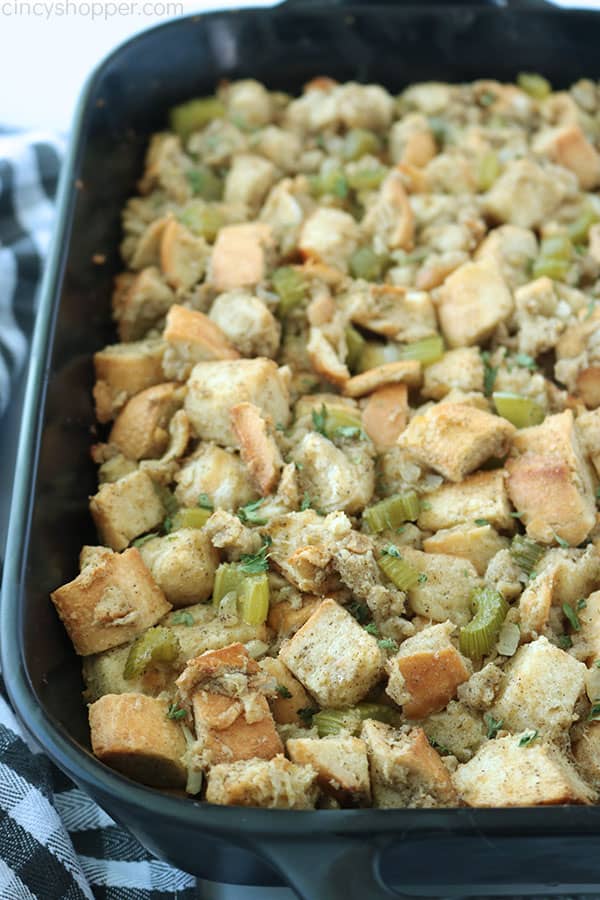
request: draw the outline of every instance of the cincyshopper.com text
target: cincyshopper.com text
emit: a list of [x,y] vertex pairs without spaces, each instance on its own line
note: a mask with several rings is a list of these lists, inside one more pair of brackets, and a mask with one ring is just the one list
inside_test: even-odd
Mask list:
[[90,2],[74,2],[74,0],[21,0],[0,0],[0,20],[4,17],[23,17],[28,16],[46,19],[77,16],[95,20],[131,16],[149,16],[172,17],[184,14],[184,2],[133,2],[129,0],[108,0],[104,2],[97,0]]

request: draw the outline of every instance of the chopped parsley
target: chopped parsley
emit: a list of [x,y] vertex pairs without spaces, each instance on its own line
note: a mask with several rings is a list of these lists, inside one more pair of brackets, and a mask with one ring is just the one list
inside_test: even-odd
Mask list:
[[267,571],[269,566],[268,559],[269,555],[267,551],[272,541],[270,540],[264,542],[260,550],[255,554],[243,554],[240,559],[240,568],[243,573],[249,575],[256,574],[260,574]]
[[184,611],[179,611],[174,613],[171,619],[171,624],[177,625],[194,626],[194,619],[191,613]]
[[376,624],[372,622],[364,626],[365,631],[370,634],[374,636],[379,636],[379,631]]
[[588,304],[587,309],[585,320],[589,319],[593,315],[595,308],[596,304],[596,300],[591,298]]
[[394,651],[394,652],[398,650],[398,646],[396,641],[390,638],[383,638],[378,640],[378,644],[381,649],[387,650]]
[[285,432],[286,428],[286,426],[282,423],[277,423],[275,427],[277,431],[284,432]]
[[519,740],[518,747],[524,747],[529,746],[535,741],[538,736],[538,730],[531,730],[531,731],[524,733]]
[[186,709],[178,707],[176,703],[171,703],[168,708],[167,712],[167,716],[169,719],[178,720],[182,719],[186,717],[187,713]]
[[356,437],[364,438],[366,436],[362,428],[358,426],[340,426],[335,429],[334,436],[341,438],[358,438]]
[[312,410],[312,420],[314,428],[317,432],[327,437],[326,430],[326,424],[328,415],[327,408],[323,402],[319,411],[315,409]]
[[421,571],[418,575],[418,579],[417,580],[419,584],[423,584],[427,582],[428,581],[428,577],[426,573]]
[[198,507],[212,511],[215,508],[207,493],[200,493],[198,497],[197,504]]
[[581,627],[579,619],[576,613],[571,604],[567,603],[562,603],[562,609],[564,614],[574,631],[579,632]]
[[478,526],[486,526],[490,524],[489,521],[485,518],[479,518],[474,520],[474,523]]
[[577,601],[576,606],[576,608],[578,611],[586,608],[587,607],[587,603],[585,599],[586,598],[581,598]]
[[596,659],[598,660],[595,660],[594,665],[596,668],[600,668],[600,659]]
[[312,719],[315,714],[319,711],[317,707],[310,707],[299,708],[297,711],[298,716],[307,724],[312,724]]
[[513,359],[519,366],[527,368],[531,371],[536,371],[538,367],[536,362],[534,358],[528,354],[524,353],[518,353],[514,355]]
[[559,545],[560,546],[564,548],[569,548],[570,546],[569,542],[556,533],[556,531],[553,531],[554,537],[556,541]]
[[292,694],[286,686],[280,683],[278,683],[275,688],[276,692],[280,695],[281,698],[286,699],[290,699],[292,696]]
[[503,725],[503,719],[495,719],[491,713],[486,713],[484,716],[484,721],[486,725],[487,729],[487,735],[488,739],[494,739],[497,735]]
[[158,532],[153,532],[138,538],[132,542],[132,546],[137,548],[141,547],[149,541],[159,536]]
[[388,555],[392,557],[400,559],[401,555],[397,547],[391,544],[382,550],[382,555]]
[[300,511],[304,511],[312,507],[312,503],[311,498],[309,494],[305,492],[302,500],[300,506]]
[[490,365],[490,356],[489,351],[482,351],[481,356],[484,366],[484,392],[487,397],[491,396],[494,386],[498,371],[498,367],[494,367]]
[[173,525],[172,519],[170,516],[166,516],[162,524],[162,529],[165,534],[169,534],[171,532]]
[[267,523],[267,519],[261,517],[259,510],[265,499],[261,498],[243,506],[238,509],[237,514],[241,521],[246,524],[263,525]]
[[596,721],[600,719],[600,700],[596,699],[593,703],[590,712],[587,717],[589,721]]
[[431,747],[437,751],[441,755],[449,755],[451,752],[448,747],[440,743],[434,738],[428,736],[428,740]]
[[600,485],[596,490],[596,498],[599,499],[600,499]]
[[495,102],[497,98],[496,94],[491,91],[485,91],[480,94],[478,99],[481,106],[486,107],[491,106]]
[[369,619],[370,613],[368,606],[360,601],[354,601],[346,607],[347,611],[353,616],[360,625],[365,625]]
[[570,649],[573,646],[571,637],[567,634],[562,634],[558,636],[558,645],[561,649],[566,650]]

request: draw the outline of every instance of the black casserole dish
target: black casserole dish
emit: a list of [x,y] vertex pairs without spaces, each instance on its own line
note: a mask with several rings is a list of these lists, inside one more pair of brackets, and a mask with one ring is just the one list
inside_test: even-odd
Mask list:
[[149,849],[183,869],[212,880],[269,886],[286,880],[305,898],[390,896],[385,884],[410,895],[462,895],[469,893],[595,892],[600,884],[600,866],[595,851],[600,839],[600,811],[597,807],[505,810],[434,810],[286,812],[211,806],[164,795],[128,781],[99,763],[91,755],[77,659],[48,599],[49,591],[72,577],[80,543],[94,539],[86,498],[96,487],[88,451],[94,419],[91,397],[93,352],[111,340],[110,300],[112,278],[118,270],[119,213],[137,177],[148,136],[163,125],[168,107],[190,96],[210,93],[220,78],[255,77],[272,88],[294,91],[315,74],[383,83],[392,91],[417,80],[469,80],[485,76],[512,81],[519,70],[541,71],[558,86],[585,76],[599,78],[600,17],[587,13],[564,13],[526,4],[523,8],[464,5],[323,6],[291,3],[273,10],[253,10],[180,19],[141,35],[117,50],[96,72],[84,95],[63,175],[54,252],[47,271],[36,331],[17,467],[4,577],[2,612],[2,666],[10,697],[26,726],[55,761]]

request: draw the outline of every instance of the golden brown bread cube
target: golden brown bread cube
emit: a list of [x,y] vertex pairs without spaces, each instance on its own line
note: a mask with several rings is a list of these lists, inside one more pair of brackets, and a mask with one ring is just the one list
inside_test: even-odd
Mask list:
[[423,548],[427,553],[444,554],[465,559],[472,563],[478,575],[483,576],[491,559],[502,549],[508,547],[508,540],[500,536],[490,524],[478,525],[469,525],[465,524],[438,531],[433,535],[423,540]]
[[299,725],[304,724],[297,711],[311,707],[312,701],[302,685],[279,659],[271,657],[265,657],[259,664],[261,669],[276,680],[276,694],[268,700],[275,721],[279,724],[286,724],[295,723]]
[[[247,676],[256,675],[260,670],[255,660],[251,658],[246,648],[239,641],[221,648],[207,651],[189,660],[184,670],[176,681],[177,687],[182,697],[189,700],[197,689],[206,687],[210,689],[210,685],[227,675],[234,672]],[[221,681],[220,693],[228,694],[225,682]],[[247,677],[242,686],[247,687],[248,683]]]
[[206,802],[224,805],[249,806],[289,809],[313,809],[318,796],[317,773],[312,767],[296,765],[288,760],[281,754],[270,760],[257,759],[213,766],[207,775]]
[[180,725],[167,717],[169,705],[168,701],[135,693],[119,694],[107,694],[89,707],[89,719],[93,752],[100,760],[125,775],[150,786],[164,788],[183,788],[186,782],[187,771],[182,759],[186,749],[186,743]]
[[484,385],[484,367],[480,352],[477,347],[460,347],[460,348],[446,352],[441,359],[425,367],[424,372],[424,382],[422,392],[424,397],[439,400],[446,396],[450,391],[455,389],[467,392],[475,391],[483,393]]
[[511,294],[498,267],[489,258],[474,262],[466,262],[452,273],[445,281],[439,292],[439,301],[438,312],[441,329],[449,346],[455,348],[477,344],[489,338],[496,328],[510,316],[513,310],[513,302]]
[[204,238],[195,235],[182,224],[175,219],[170,219],[162,232],[160,247],[160,258],[161,268],[168,284],[177,291],[185,291],[201,280],[205,272],[209,251],[209,247]]
[[287,638],[293,634],[305,623],[315,610],[322,600],[318,597],[313,597],[310,595],[305,595],[302,605],[297,608],[291,605],[289,601],[282,601],[276,604],[271,604],[267,621],[270,628],[277,633],[280,637]]
[[553,166],[544,168],[529,159],[518,159],[509,162],[484,198],[484,212],[500,222],[504,222],[527,229],[539,227],[557,207],[566,195],[567,189],[564,179],[557,177],[561,170]]
[[148,571],[137,549],[132,548],[121,554],[116,553],[94,565],[89,565],[72,581],[58,588],[51,594],[51,598],[78,654],[83,656],[96,653],[128,642],[154,624],[172,608]]
[[383,386],[370,394],[364,407],[362,413],[363,428],[375,445],[378,452],[382,452],[395,446],[398,437],[406,426],[408,418],[408,386],[402,383]]
[[195,362],[223,359],[239,359],[239,353],[230,343],[218,325],[202,312],[175,304],[170,309],[167,315],[163,337],[167,345],[163,366],[166,377],[181,381],[186,380]]
[[208,442],[200,442],[194,452],[183,461],[180,469],[175,476],[176,483],[175,496],[180,504],[187,507],[197,506],[198,498],[201,494],[206,494],[215,509],[235,510],[257,498],[257,493],[250,479],[249,473],[238,455]]
[[296,738],[288,740],[286,746],[289,757],[294,763],[311,766],[318,772],[318,785],[323,792],[332,797],[343,807],[357,807],[370,805],[371,794],[367,748],[364,741],[354,737],[344,736],[335,736],[326,739]]
[[595,189],[600,181],[600,156],[594,147],[587,139],[580,126],[576,124],[569,124],[541,132],[534,142],[534,149],[538,152],[547,156],[553,161],[575,173],[583,190]]
[[165,516],[165,510],[150,478],[144,471],[138,470],[121,478],[115,482],[102,484],[97,494],[90,499],[90,511],[102,540],[114,550],[123,550],[132,540],[145,533],[151,531],[162,523]]
[[96,417],[102,423],[109,422],[124,405],[130,397],[164,380],[162,361],[165,350],[164,341],[157,339],[123,343],[107,346],[94,354],[94,362],[96,381],[93,391],[95,401]]
[[422,371],[421,364],[415,360],[407,360],[403,361],[386,363],[368,370],[347,380],[342,388],[345,396],[356,398],[364,396],[389,385],[404,383],[410,386],[417,386],[421,383]]
[[333,600],[324,600],[307,621],[292,638],[284,643],[279,654],[282,661],[317,700],[321,706],[341,707],[351,705],[363,699],[383,674],[383,657],[376,640],[359,625],[354,618]]
[[511,511],[506,484],[506,478],[503,469],[477,472],[457,484],[444,484],[434,491],[427,494],[427,503],[422,505],[418,520],[418,527],[426,531],[434,531],[464,524],[471,524],[477,519],[485,519],[498,530],[512,532],[514,528],[514,518],[510,516]]
[[262,496],[266,496],[273,492],[278,482],[283,463],[279,449],[272,435],[268,433],[267,423],[258,408],[253,403],[241,403],[232,407],[230,412],[232,428],[239,442],[241,458],[248,469],[251,478]]
[[459,403],[444,403],[432,407],[424,414],[415,416],[398,440],[399,446],[407,450],[421,462],[429,466],[451,481],[460,482],[470,473],[491,457],[503,457],[507,452],[516,430],[507,420],[467,405]]
[[157,537],[145,542],[140,548],[141,555],[156,582],[164,592],[167,599],[174,607],[186,606],[208,600],[212,593],[216,569],[219,564],[219,556],[205,533],[201,529],[187,528],[176,530],[164,537]]
[[405,545],[401,552],[404,559],[424,576],[407,592],[410,609],[415,613],[427,619],[442,623],[449,619],[456,625],[465,625],[471,618],[470,598],[475,588],[482,584],[472,563],[463,558],[428,552],[423,552]]
[[268,254],[272,245],[272,233],[269,225],[260,221],[224,226],[219,231],[214,245],[210,262],[210,280],[218,293],[240,287],[254,286],[264,278],[266,272]]
[[123,341],[135,341],[140,339],[165,316],[169,308],[175,300],[174,294],[162,279],[159,270],[154,266],[148,266],[132,278],[128,272],[117,278],[113,298],[113,314],[118,323],[119,338]]
[[124,456],[133,460],[161,457],[167,446],[169,437],[168,430],[170,419],[183,403],[183,389],[174,382],[168,382],[149,387],[132,397],[125,405],[116,418],[110,433],[109,442],[117,446]]
[[254,758],[270,759],[283,751],[283,747],[275,726],[266,698],[261,694],[250,692],[244,696],[244,704],[232,697],[199,689],[192,695],[192,704],[197,740],[202,745],[201,758],[205,765],[214,765],[225,762],[232,762]]
[[589,804],[595,800],[595,793],[554,745],[540,738],[531,739],[533,734],[531,729],[520,733],[487,741],[470,761],[459,766],[453,777],[454,784],[462,801],[471,807],[506,807],[578,803]]

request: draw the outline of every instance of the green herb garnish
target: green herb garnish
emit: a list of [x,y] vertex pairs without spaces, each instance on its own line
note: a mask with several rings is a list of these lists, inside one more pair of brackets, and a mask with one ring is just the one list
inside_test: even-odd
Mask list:
[[190,612],[184,611],[178,611],[172,615],[171,624],[177,625],[194,626],[194,619]]
[[562,634],[558,636],[558,645],[561,649],[566,650],[570,649],[573,645],[571,637],[567,634]]
[[401,558],[401,554],[397,547],[390,544],[382,550],[382,554],[384,554],[396,558]]
[[490,355],[488,351],[482,351],[481,356],[484,366],[484,392],[487,397],[491,396],[494,386],[498,371],[498,367],[491,366],[490,361]]
[[528,354],[524,353],[517,353],[512,358],[519,366],[527,368],[531,371],[536,371],[538,367],[536,362],[534,358]]
[[240,559],[240,568],[243,573],[249,575],[260,574],[267,571],[269,566],[268,559],[269,555],[267,551],[271,543],[271,540],[265,542],[259,551],[255,554],[243,554]]
[[186,717],[187,713],[186,709],[178,707],[174,702],[168,706],[167,716],[169,719],[178,720],[182,719]]
[[267,523],[267,519],[261,517],[258,511],[265,499],[261,498],[255,501],[251,502],[238,509],[237,514],[240,519],[243,523],[258,525],[263,525]]
[[581,627],[579,619],[576,613],[571,604],[567,603],[562,603],[562,609],[564,614],[574,631],[579,632]]
[[428,740],[431,747],[437,751],[441,755],[449,755],[451,752],[448,747],[440,743],[432,737],[428,736]]
[[518,746],[523,747],[529,746],[535,741],[538,736],[538,730],[532,730],[522,735],[522,737],[520,738]]
[[378,639],[378,644],[381,649],[393,651],[397,651],[398,647],[397,642],[390,638],[384,638],[379,640]]
[[490,524],[488,520],[485,518],[479,518],[474,520],[474,523],[478,526],[483,527],[481,526],[486,526]]
[[365,625],[368,621],[370,614],[369,608],[363,603],[359,601],[354,601],[345,608],[353,616],[360,625]]
[[297,710],[297,714],[302,720],[308,724],[311,724],[313,716],[319,711],[318,707],[312,707],[308,706]]
[[485,723],[487,727],[487,735],[488,739],[494,739],[497,735],[503,725],[503,719],[495,719],[492,714],[486,713],[483,718]]
[[376,624],[372,622],[364,626],[365,631],[370,634],[374,636],[379,636],[379,631]]
[[313,409],[312,412],[312,420],[314,428],[316,431],[326,437],[326,427],[328,412],[324,403],[322,403],[320,411]]
[[197,504],[198,507],[212,511],[215,508],[208,494],[204,493],[200,493],[198,497]]
[[292,698],[292,694],[286,686],[278,682],[275,689],[278,694],[284,699],[288,699]]
[[596,721],[600,719],[600,700],[596,699],[593,703],[590,712],[587,717],[589,721]]

